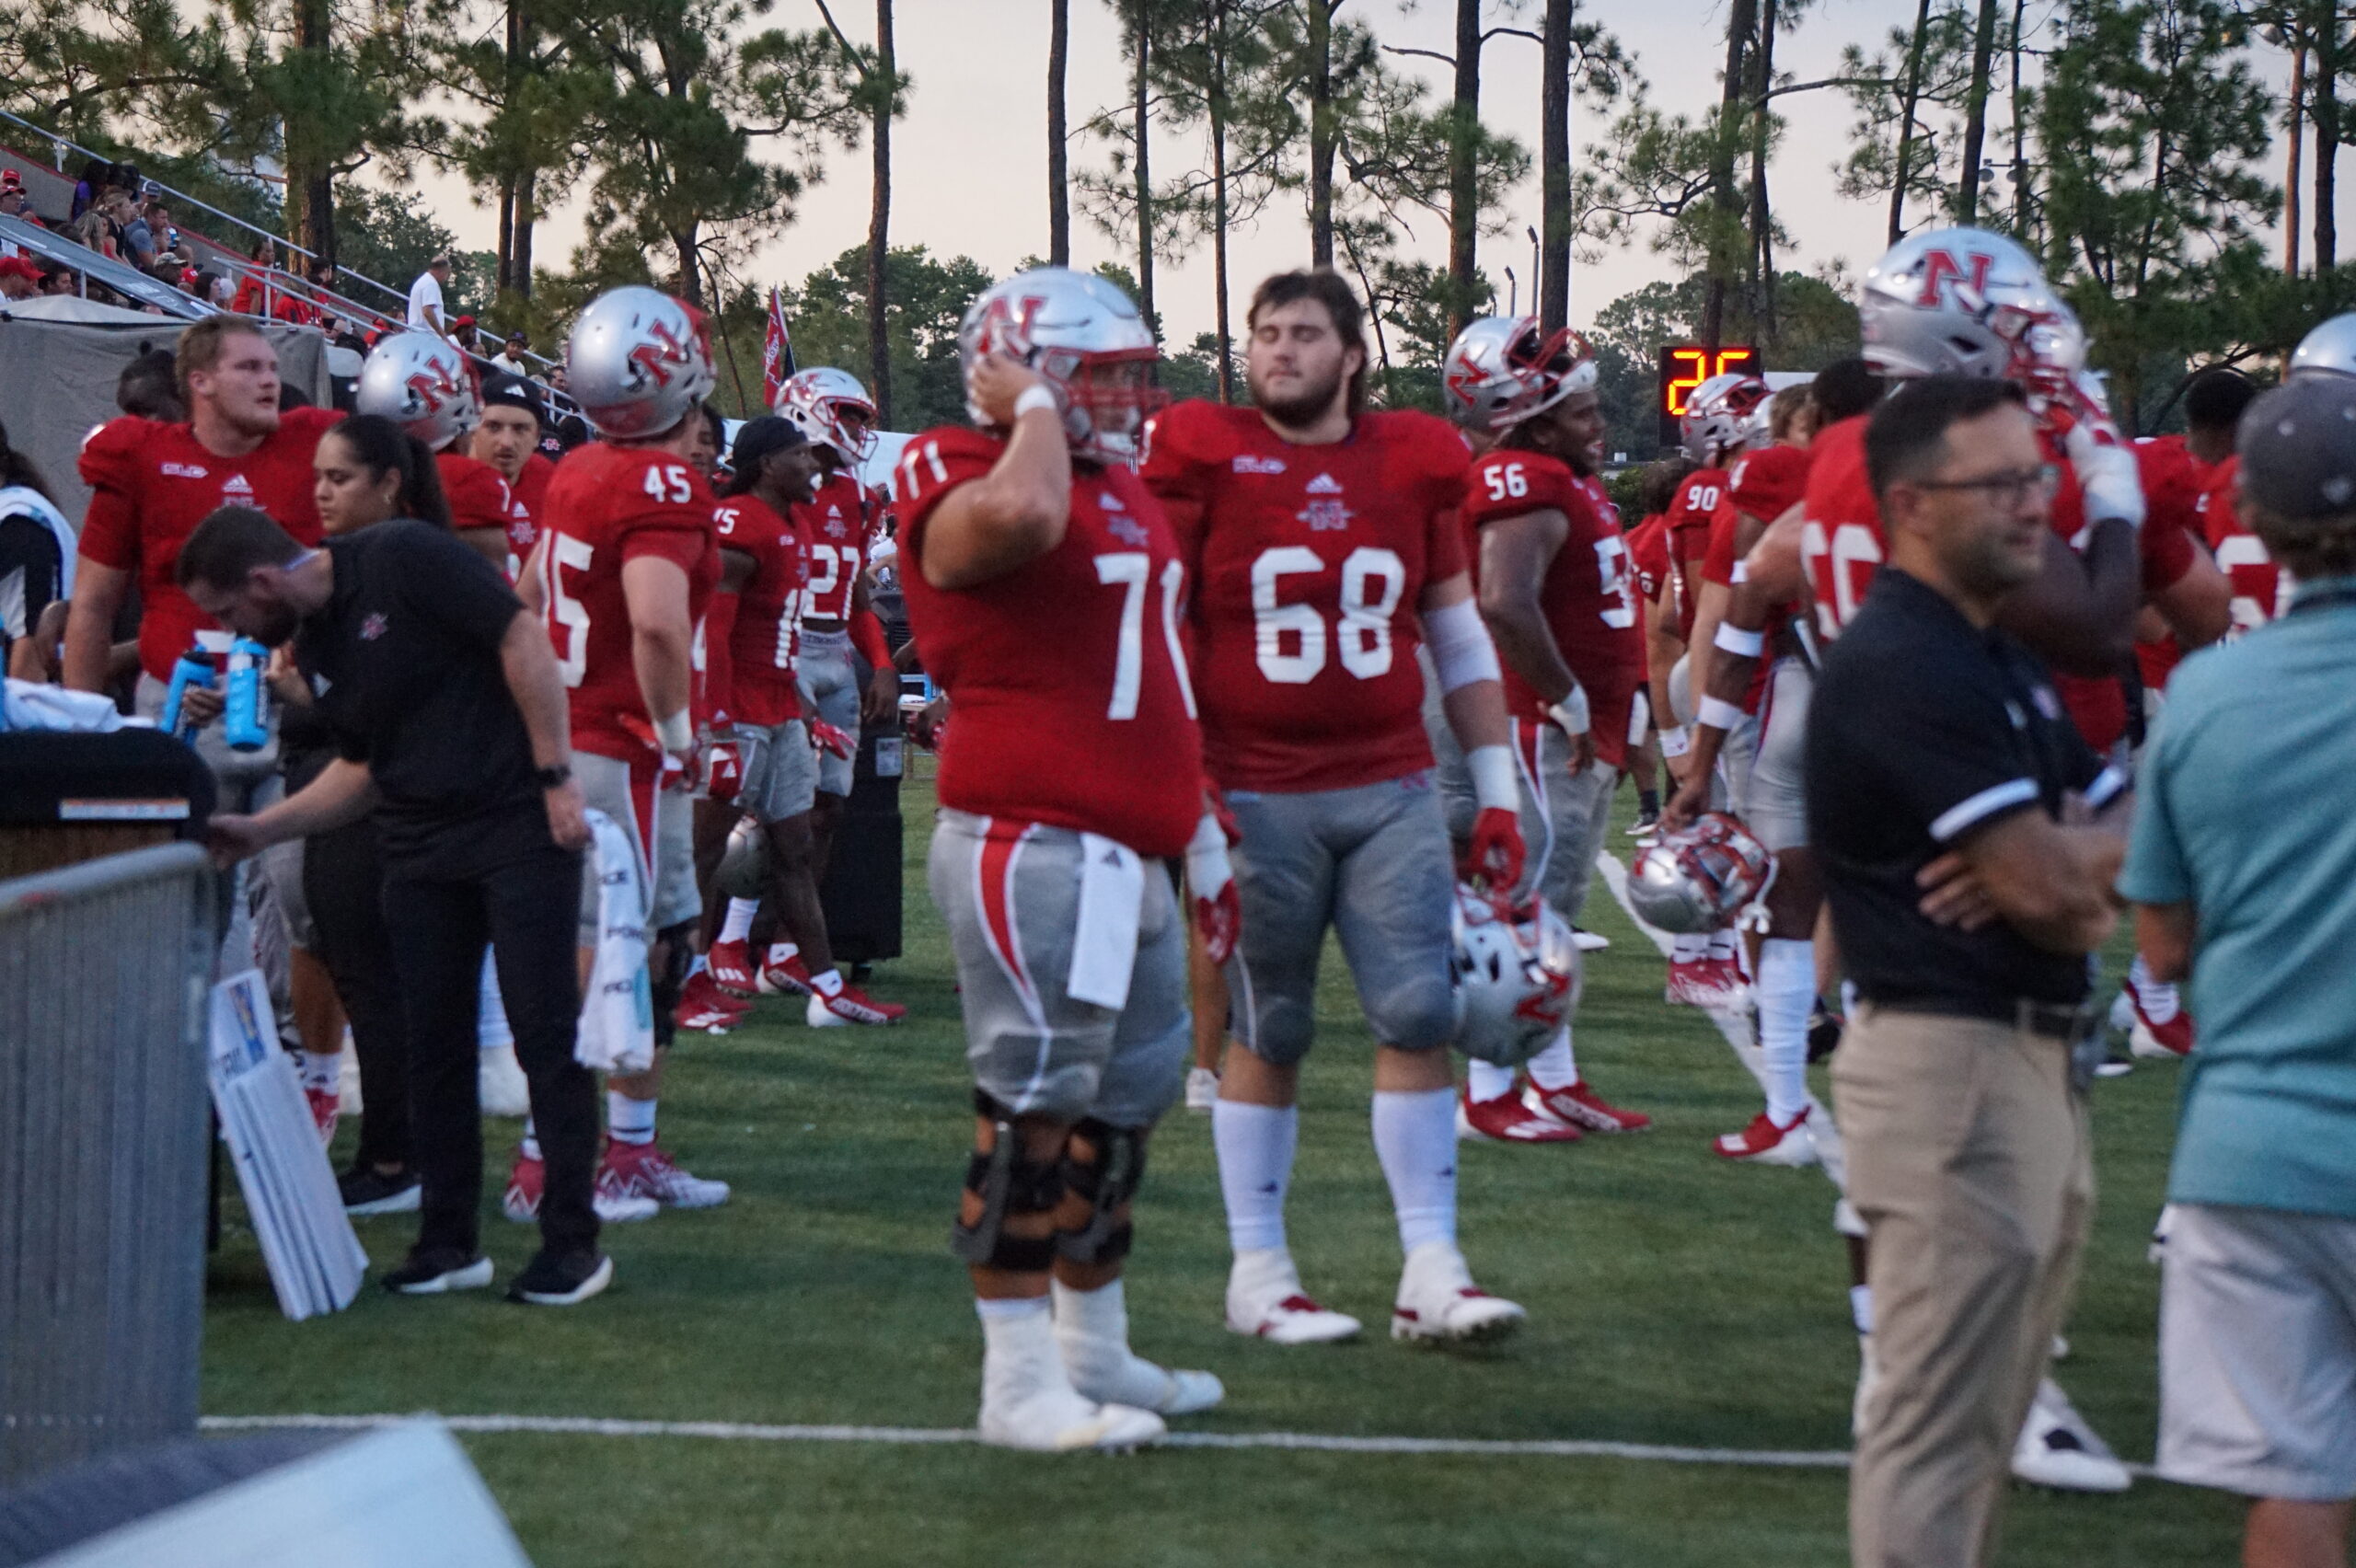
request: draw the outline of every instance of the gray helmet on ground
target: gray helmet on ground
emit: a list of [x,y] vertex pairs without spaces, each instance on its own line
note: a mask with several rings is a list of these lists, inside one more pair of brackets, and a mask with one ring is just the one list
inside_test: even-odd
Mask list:
[[676,298],[642,285],[628,285],[599,295],[582,313],[568,340],[566,350],[566,391],[599,436],[624,440],[658,435],[675,427],[717,386],[703,314]]
[[[1153,334],[1136,306],[1118,287],[1098,275],[1047,266],[1015,274],[986,290],[968,309],[959,330],[960,366],[969,379],[977,363],[990,353],[1004,352],[1041,375],[1054,393],[1072,452],[1105,462],[1126,463],[1138,456],[1147,419],[1158,400],[1152,386],[1152,366],[1160,357]],[[970,402],[967,410],[977,424],[987,422]]]
[[1477,317],[1467,325],[1448,350],[1441,375],[1447,414],[1461,428],[1478,434],[1499,435],[1577,392],[1594,389],[1599,375],[1593,350],[1585,338],[1567,329],[1543,335],[1536,316]]
[[355,390],[355,411],[390,420],[431,449],[439,451],[480,421],[480,405],[473,375],[463,352],[438,334],[414,329],[387,336],[367,354]]
[[2085,363],[2085,336],[2074,315],[2051,289],[2035,259],[2013,239],[1979,228],[1955,227],[1918,233],[1894,246],[1868,269],[1860,289],[1859,304],[1865,359],[1883,375],[1904,378],[1946,374],[2029,381],[2048,377],[2064,385]]
[[2332,317],[2308,332],[2295,348],[2287,371],[2290,375],[2335,375],[2356,376],[2356,311]]
[[1466,1055],[1502,1066],[1519,1066],[1544,1048],[1568,1022],[1583,986],[1580,956],[1571,928],[1539,898],[1519,910],[1504,908],[1479,890],[1459,883],[1454,911],[1450,969],[1460,1021],[1454,1043]]
[[1679,833],[1664,834],[1637,854],[1627,878],[1628,902],[1636,915],[1657,928],[1679,935],[1708,933],[1728,927],[1742,909],[1764,894],[1774,875],[1772,853],[1736,819],[1723,813],[1708,813]]

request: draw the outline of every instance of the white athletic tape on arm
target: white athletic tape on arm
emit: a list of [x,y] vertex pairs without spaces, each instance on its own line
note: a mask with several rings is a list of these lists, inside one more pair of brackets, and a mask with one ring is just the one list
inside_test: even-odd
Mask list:
[[1746,716],[1740,706],[1713,696],[1705,696],[1701,700],[1698,722],[1705,726],[1730,732],[1740,726]]
[[1509,748],[1499,744],[1471,748],[1465,757],[1478,805],[1483,809],[1519,810],[1519,789],[1516,768]]
[[1690,742],[1686,727],[1680,725],[1659,731],[1660,750],[1664,757],[1679,757],[1687,755],[1690,749]]
[[694,731],[688,709],[683,709],[664,719],[657,721],[653,727],[659,744],[665,752],[677,753],[689,749],[694,744]]
[[1443,693],[1449,693],[1470,684],[1501,679],[1501,669],[1493,642],[1475,604],[1471,599],[1423,612],[1423,628]]
[[1585,733],[1590,726],[1591,717],[1589,699],[1582,687],[1575,683],[1569,693],[1560,701],[1548,709],[1548,717],[1569,735],[1576,737]]
[[1738,656],[1756,658],[1761,653],[1763,647],[1763,630],[1741,628],[1728,622],[1721,621],[1714,636],[1714,645],[1718,649]]
[[1053,389],[1042,385],[1034,385],[1019,395],[1014,405],[1014,413],[1017,419],[1028,412],[1037,410],[1061,415]]

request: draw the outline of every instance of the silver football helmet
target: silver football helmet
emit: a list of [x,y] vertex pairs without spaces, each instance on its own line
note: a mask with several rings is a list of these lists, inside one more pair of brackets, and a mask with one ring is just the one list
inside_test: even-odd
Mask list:
[[387,336],[366,355],[355,392],[355,411],[390,420],[432,450],[441,450],[479,422],[480,408],[474,376],[463,352],[438,334],[413,329]]
[[1536,317],[1482,317],[1471,321],[1449,348],[1441,375],[1447,414],[1458,426],[1478,434],[1499,435],[1577,392],[1594,390],[1599,373],[1593,349],[1581,335],[1567,329],[1542,335]]
[[768,895],[768,844],[763,824],[748,813],[732,828],[714,874],[714,885],[732,897],[756,901]]
[[[1048,266],[1015,274],[982,293],[966,313],[958,334],[961,365],[967,375],[988,353],[1004,352],[1039,373],[1056,395],[1072,452],[1109,463],[1127,463],[1138,457],[1146,421],[1158,401],[1151,373],[1159,355],[1152,331],[1126,294],[1101,276]],[[970,402],[967,410],[977,424],[986,421]]]
[[1687,455],[1698,464],[1711,465],[1727,452],[1742,445],[1753,417],[1764,409],[1773,394],[1761,377],[1738,373],[1727,373],[1708,378],[1688,395],[1680,428]]
[[2356,376],[2356,311],[2332,317],[2308,332],[2295,348],[2287,371],[2291,376],[2323,374]]
[[1865,273],[1859,299],[1865,358],[1883,375],[1904,378],[1943,374],[2015,379],[2038,389],[2065,389],[2085,362],[2086,336],[2073,314],[2050,286],[2036,260],[2012,239],[1985,230],[1958,226],[1911,236],[1884,254]]
[[877,409],[861,383],[849,373],[831,367],[816,367],[795,373],[780,388],[776,412],[796,427],[810,443],[832,448],[844,466],[855,467],[865,463],[876,450],[879,438],[876,432]]
[[1748,905],[1763,895],[1773,879],[1774,864],[1771,852],[1738,820],[1723,813],[1708,813],[1681,832],[1663,835],[1637,854],[1627,879],[1628,903],[1647,924],[1674,934],[1700,934],[1725,928]]
[[566,344],[566,390],[593,429],[601,436],[624,440],[657,435],[675,427],[717,386],[703,313],[679,300],[645,285],[627,285],[601,294],[582,312]]
[[1570,1019],[1583,986],[1580,955],[1571,928],[1540,898],[1519,909],[1506,909],[1479,890],[1459,883],[1455,904],[1450,968],[1460,1020],[1454,1044],[1470,1056],[1501,1066],[1517,1066],[1544,1048]]

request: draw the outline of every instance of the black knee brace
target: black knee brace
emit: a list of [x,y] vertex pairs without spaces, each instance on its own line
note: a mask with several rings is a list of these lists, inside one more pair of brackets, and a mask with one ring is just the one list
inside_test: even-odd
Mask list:
[[1145,1141],[1143,1130],[1117,1126],[1091,1117],[1077,1124],[1073,1138],[1086,1143],[1094,1151],[1091,1159],[1080,1160],[1068,1143],[1059,1170],[1066,1190],[1087,1200],[1091,1212],[1083,1228],[1057,1232],[1055,1249],[1061,1257],[1080,1264],[1109,1264],[1125,1259],[1133,1242],[1133,1226],[1126,1218],[1117,1217],[1138,1191],[1145,1167]]
[[1048,1215],[1061,1204],[1067,1188],[1059,1162],[1033,1160],[1024,1152],[1022,1138],[1005,1107],[986,1096],[976,1094],[976,1111],[994,1124],[993,1147],[988,1153],[976,1152],[969,1162],[964,1187],[980,1199],[981,1213],[974,1225],[953,1222],[951,1241],[953,1252],[969,1264],[1021,1273],[1045,1273],[1052,1264],[1057,1243],[1052,1236],[1017,1237],[1005,1234],[1004,1223],[1009,1217]]
[[658,931],[655,941],[663,950],[660,962],[650,965],[650,986],[654,1040],[657,1049],[669,1049],[676,1035],[676,1011],[693,957],[688,940],[695,926],[687,921]]

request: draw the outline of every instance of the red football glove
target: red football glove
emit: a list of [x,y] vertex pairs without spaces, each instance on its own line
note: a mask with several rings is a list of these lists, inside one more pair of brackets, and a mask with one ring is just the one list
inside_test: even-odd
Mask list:
[[1205,953],[1214,964],[1224,964],[1235,951],[1242,925],[1240,895],[1234,882],[1226,837],[1215,814],[1206,812],[1185,853],[1187,881],[1195,923]]
[[702,759],[702,768],[706,790],[710,799],[722,802],[732,802],[737,798],[743,785],[743,767],[740,748],[734,740],[715,740],[709,743]]
[[1499,895],[1508,892],[1519,882],[1524,870],[1526,851],[1516,812],[1492,806],[1479,812],[1461,870],[1465,881],[1478,881]]
[[856,744],[848,732],[825,721],[813,719],[809,722],[809,735],[814,747],[845,761],[851,759],[857,751]]

